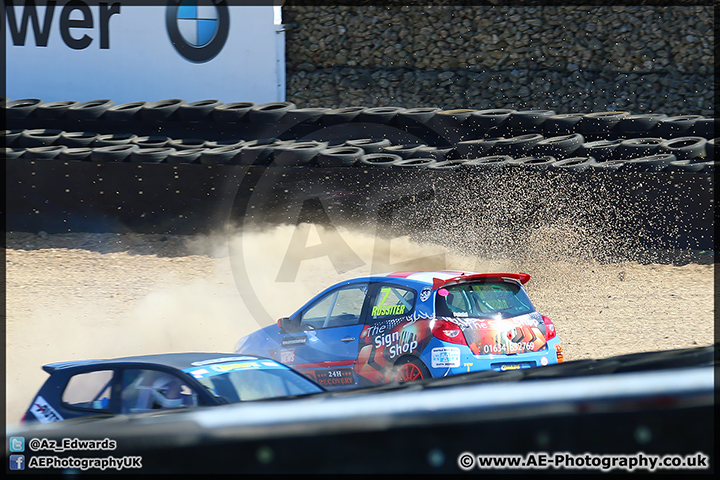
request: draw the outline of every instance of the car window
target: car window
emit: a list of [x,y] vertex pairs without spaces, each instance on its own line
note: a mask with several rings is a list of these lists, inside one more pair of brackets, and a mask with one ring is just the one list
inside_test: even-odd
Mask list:
[[198,394],[179,377],[167,373],[149,369],[125,369],[122,376],[121,413],[134,413],[154,410],[198,406]]
[[368,288],[366,284],[361,284],[340,288],[329,293],[320,299],[301,315],[301,319],[300,323],[303,329],[314,329],[353,325],[358,324],[360,321],[362,310],[367,294]]
[[77,408],[97,410],[108,410],[110,403],[113,377],[114,373],[113,370],[100,370],[89,372],[76,374],[70,378],[62,394],[62,401],[66,406]]
[[407,288],[394,285],[380,285],[371,308],[370,317],[373,320],[391,318],[406,315],[412,312],[415,302],[416,294],[414,290]]
[[193,367],[185,370],[207,388],[209,393],[227,403],[309,394],[322,392],[322,388],[318,386],[303,376],[271,360],[252,361],[217,364],[199,367]]
[[534,312],[535,310],[526,293],[519,285],[505,282],[480,282],[478,283],[465,283],[438,289],[436,297],[436,313],[441,316],[470,317],[483,317],[500,315],[503,319]]

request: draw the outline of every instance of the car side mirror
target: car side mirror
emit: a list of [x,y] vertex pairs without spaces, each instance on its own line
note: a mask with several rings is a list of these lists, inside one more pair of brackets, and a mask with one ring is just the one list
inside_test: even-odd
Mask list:
[[278,319],[277,324],[281,331],[287,333],[291,333],[299,331],[299,319],[295,320],[289,317],[285,317]]

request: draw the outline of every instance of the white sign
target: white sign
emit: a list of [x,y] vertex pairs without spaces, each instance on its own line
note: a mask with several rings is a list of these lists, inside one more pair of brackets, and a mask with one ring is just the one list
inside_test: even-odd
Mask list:
[[452,368],[460,366],[461,353],[459,348],[455,347],[446,347],[442,348],[433,348],[431,351],[431,364],[432,368]]
[[224,0],[168,0],[149,6],[128,0],[40,0],[33,2],[5,0],[6,96],[11,99],[38,98],[44,101],[112,99],[116,104],[137,101],[154,101],[179,97],[189,102],[208,99],[218,99],[225,103],[244,101],[262,103],[285,100],[284,30],[279,17],[279,6],[239,6]]

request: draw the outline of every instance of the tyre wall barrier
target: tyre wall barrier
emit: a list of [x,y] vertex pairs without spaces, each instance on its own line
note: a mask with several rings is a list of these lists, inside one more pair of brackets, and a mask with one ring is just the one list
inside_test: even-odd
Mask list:
[[[309,219],[334,224],[372,222],[386,234],[431,232],[439,238],[452,234],[502,248],[517,248],[527,236],[550,226],[579,225],[594,238],[615,243],[613,249],[713,249],[714,121],[698,116],[632,115],[628,112],[601,112],[576,116],[542,110],[404,109],[392,108],[298,109],[284,101],[271,104],[196,102],[198,108],[177,98],[151,104],[139,102],[117,106],[108,101],[84,102],[91,107],[77,109],[78,102],[54,102],[52,115],[40,114],[43,101],[29,99],[7,102],[8,129],[5,133],[8,212],[8,230],[59,232],[76,231],[125,231],[185,234],[222,230],[228,224],[240,226],[250,223],[295,223]],[[66,108],[78,110],[72,117],[61,111]],[[107,116],[114,108],[126,117]],[[149,106],[152,113],[143,117],[141,109]]]

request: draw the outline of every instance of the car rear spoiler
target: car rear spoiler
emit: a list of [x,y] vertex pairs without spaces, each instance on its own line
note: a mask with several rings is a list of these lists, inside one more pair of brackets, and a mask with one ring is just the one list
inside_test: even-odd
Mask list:
[[78,360],[76,361],[57,362],[45,365],[42,368],[44,371],[50,374],[54,372],[55,370],[79,365],[93,363],[99,360]]
[[474,281],[493,280],[505,281],[524,285],[532,277],[526,273],[483,273],[479,274],[463,275],[446,279],[433,278],[433,291],[443,286],[445,286]]

